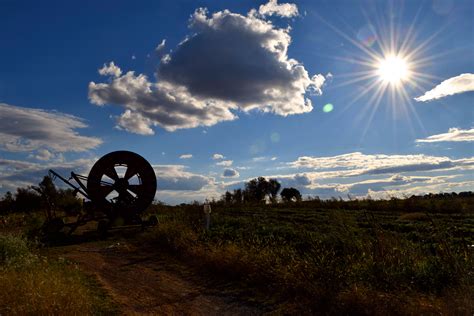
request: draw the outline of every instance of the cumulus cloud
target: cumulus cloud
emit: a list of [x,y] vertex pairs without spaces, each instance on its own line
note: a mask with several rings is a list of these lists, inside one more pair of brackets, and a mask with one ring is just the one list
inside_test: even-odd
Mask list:
[[368,155],[358,152],[328,157],[312,157],[306,156],[300,157],[295,161],[289,163],[289,166],[295,168],[308,168],[316,170],[333,169],[337,169],[334,171],[328,171],[329,175],[334,176],[345,177],[365,175],[371,175],[391,173],[426,171],[459,168],[466,168],[474,164],[471,158],[457,160],[442,156],[432,156],[420,154],[418,155],[385,155],[381,154],[375,155]]
[[116,123],[117,123],[116,128],[137,134],[144,135],[154,135],[154,131],[150,127],[151,122],[148,118],[144,117],[138,112],[132,112],[129,110],[127,110],[118,117]]
[[26,108],[0,103],[0,149],[12,152],[26,152],[40,150],[47,150],[55,152],[83,152],[94,148],[98,146],[103,142],[100,138],[84,136],[75,131],[79,128],[86,128],[87,126],[81,118],[55,111],[48,111],[40,109]]
[[213,153],[212,159],[215,160],[224,159],[225,157],[221,154],[215,153],[214,155]]
[[259,7],[258,13],[263,16],[268,16],[277,15],[277,16],[290,18],[298,15],[298,9],[296,5],[295,4],[285,3],[279,4],[278,5],[277,0],[268,0],[270,1],[266,4],[262,5]]
[[[189,25],[192,35],[186,37],[173,51],[162,58],[156,73],[157,81],[152,83],[144,74],[135,75],[132,70],[118,77],[116,66],[112,63],[101,73],[112,76],[108,82],[104,83],[89,82],[89,98],[92,103],[98,105],[113,104],[121,106],[130,112],[127,116],[140,118],[140,125],[146,125],[148,129],[140,127],[138,131],[148,131],[154,126],[160,126],[169,131],[200,126],[211,126],[221,122],[237,119],[236,111],[248,112],[253,110],[272,113],[283,116],[310,112],[313,108],[308,96],[321,94],[325,79],[323,75],[318,74],[310,76],[302,63],[288,56],[288,48],[291,42],[290,28],[279,28],[263,17],[250,14],[246,16],[225,10],[209,15],[206,9],[200,8],[191,16]],[[137,129],[130,128],[118,121],[118,126],[136,133]]]
[[421,96],[415,98],[416,101],[421,101],[423,102],[442,98],[448,96],[456,94],[465,92],[474,91],[474,74],[469,73],[465,73],[445,80],[438,85],[433,89],[426,92]]
[[122,72],[120,68],[113,63],[115,62],[110,62],[109,65],[104,64],[102,68],[98,70],[99,74],[103,76],[107,76],[120,77],[120,76]]
[[236,170],[231,168],[227,168],[225,169],[224,169],[222,177],[229,178],[236,178],[240,176],[239,172]]
[[198,191],[214,182],[213,178],[197,174],[187,171],[187,167],[182,165],[153,165],[157,178],[158,192],[163,190],[186,191]]
[[216,165],[221,166],[228,167],[232,166],[233,162],[233,160],[222,160],[224,161],[217,162]]
[[423,139],[417,139],[416,142],[421,143],[446,142],[474,142],[474,127],[468,130],[464,130],[457,128],[450,128],[447,133],[435,134]]
[[191,154],[184,154],[180,156],[179,159],[190,159],[194,156]]

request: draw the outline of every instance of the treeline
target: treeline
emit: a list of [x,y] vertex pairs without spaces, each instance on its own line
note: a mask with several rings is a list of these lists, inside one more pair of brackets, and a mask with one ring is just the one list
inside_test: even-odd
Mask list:
[[[281,188],[281,184],[275,179],[267,179],[263,177],[258,177],[245,183],[244,189],[236,189],[231,192],[227,190],[224,194],[219,201],[225,204],[229,204],[270,203],[278,203],[278,194]],[[302,195],[296,188],[285,188],[280,192],[281,201],[286,202],[296,202],[302,200]]]
[[70,189],[60,189],[56,188],[52,180],[49,176],[45,176],[38,186],[29,186],[25,188],[17,188],[17,190],[14,194],[9,191],[6,193],[0,201],[0,215],[5,215],[11,213],[28,213],[40,211],[43,211],[51,214],[57,211],[64,211],[70,214],[78,214],[82,208],[82,201],[76,197],[74,190]]
[[[262,204],[266,204],[270,208],[274,207],[278,208],[282,207],[305,208],[346,209],[357,210],[386,211],[413,212],[450,213],[474,212],[474,192],[444,193],[406,196],[402,198],[393,197],[389,199],[381,200],[375,200],[369,197],[363,198],[354,198],[350,196],[346,199],[339,198],[321,199],[317,196],[308,196],[303,199],[301,194],[296,188],[285,188],[280,191],[281,185],[277,180],[273,179],[268,180],[263,177],[259,177],[251,180],[245,184],[244,188],[226,192],[219,200],[211,202],[216,206],[245,206]],[[278,192],[281,198],[278,198]]]

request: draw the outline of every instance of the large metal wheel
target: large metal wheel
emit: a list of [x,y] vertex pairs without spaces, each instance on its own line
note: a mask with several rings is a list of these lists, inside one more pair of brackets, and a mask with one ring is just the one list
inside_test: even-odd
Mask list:
[[105,155],[96,162],[90,171],[87,182],[87,190],[90,197],[93,202],[104,208],[104,213],[112,212],[112,215],[121,215],[127,218],[133,218],[146,209],[152,202],[154,198],[157,186],[155,173],[151,165],[141,156],[135,153],[128,151],[116,151]]

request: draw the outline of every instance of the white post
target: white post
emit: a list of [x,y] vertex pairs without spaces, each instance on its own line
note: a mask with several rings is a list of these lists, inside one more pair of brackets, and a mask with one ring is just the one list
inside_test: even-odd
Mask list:
[[205,229],[208,230],[210,226],[210,219],[211,207],[209,203],[205,203],[203,208],[205,216]]

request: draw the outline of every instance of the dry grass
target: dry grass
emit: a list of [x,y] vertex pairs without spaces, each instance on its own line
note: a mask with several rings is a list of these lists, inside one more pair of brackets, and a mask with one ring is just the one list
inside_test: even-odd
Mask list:
[[365,315],[370,314],[384,315],[401,314],[415,315],[420,312],[427,314],[467,314],[473,309],[471,276],[468,268],[473,259],[471,254],[456,250],[439,236],[435,236],[433,253],[408,239],[402,234],[382,229],[377,223],[370,223],[370,229],[361,229],[348,219],[338,217],[338,212],[331,212],[330,217],[326,223],[318,226],[318,231],[302,229],[298,224],[259,222],[229,216],[220,219],[215,215],[213,228],[208,232],[196,227],[192,218],[187,222],[179,214],[161,218],[159,226],[142,237],[145,241],[168,251],[219,278],[228,278],[245,283],[244,287],[262,297],[262,293],[277,306],[276,313],[289,314],[309,314],[316,313]]
[[407,213],[400,215],[399,220],[414,221],[429,221],[430,219],[430,218],[426,213],[418,212],[415,212],[411,213]]
[[79,315],[108,314],[114,312],[108,300],[92,280],[88,279],[80,272],[76,266],[63,261],[52,262],[31,252],[25,240],[19,237],[9,235],[0,237],[0,275],[0,315]]

